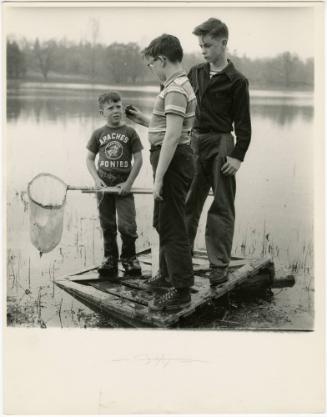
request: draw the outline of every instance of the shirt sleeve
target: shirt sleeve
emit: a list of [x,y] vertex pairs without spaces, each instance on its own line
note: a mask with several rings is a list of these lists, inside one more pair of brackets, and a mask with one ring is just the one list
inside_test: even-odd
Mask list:
[[133,129],[131,136],[131,151],[133,154],[142,150],[143,149],[143,145],[142,144],[139,136],[135,130]]
[[87,144],[87,149],[95,154],[97,154],[99,150],[98,132],[99,131],[94,131],[92,135]]
[[180,116],[184,118],[186,113],[187,103],[187,97],[186,92],[183,91],[183,89],[176,87],[172,87],[174,88],[169,89],[165,97],[165,114],[175,114]]
[[251,138],[251,126],[250,109],[249,86],[247,79],[240,79],[237,84],[234,91],[233,100],[233,111],[234,127],[236,138],[236,144],[231,156],[232,157],[237,159],[243,161],[249,146]]

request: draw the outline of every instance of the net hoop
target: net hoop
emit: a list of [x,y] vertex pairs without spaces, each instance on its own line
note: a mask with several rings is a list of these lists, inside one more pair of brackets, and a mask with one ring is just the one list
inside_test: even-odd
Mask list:
[[41,177],[49,177],[54,179],[58,181],[66,188],[66,192],[67,192],[67,184],[62,180],[58,177],[52,174],[48,173],[41,173],[37,175],[28,183],[27,190],[28,196],[31,201],[38,206],[42,208],[49,209],[58,209],[62,207],[65,203],[66,199],[66,193],[61,204],[50,204],[46,205],[42,204],[34,199],[31,195],[31,187],[35,180],[36,180]]

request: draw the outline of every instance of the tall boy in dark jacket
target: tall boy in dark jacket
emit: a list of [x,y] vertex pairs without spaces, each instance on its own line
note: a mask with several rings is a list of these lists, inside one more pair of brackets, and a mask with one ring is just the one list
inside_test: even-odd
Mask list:
[[[226,57],[226,49],[228,38],[228,27],[218,19],[211,18],[195,28],[193,32],[198,38],[200,47],[206,63],[192,67],[188,75],[197,98],[197,106],[192,135],[192,145],[195,156],[196,171],[186,203],[186,219],[188,232],[191,246],[193,245],[197,230],[199,219],[206,199],[211,187],[215,197],[208,211],[205,236],[207,252],[210,263],[211,270],[209,278],[212,287],[226,281],[231,252],[234,231],[235,211],[234,203],[236,187],[235,176],[243,160],[249,145],[251,136],[251,129],[248,80],[234,66]],[[236,137],[236,145],[234,145],[233,129]]]

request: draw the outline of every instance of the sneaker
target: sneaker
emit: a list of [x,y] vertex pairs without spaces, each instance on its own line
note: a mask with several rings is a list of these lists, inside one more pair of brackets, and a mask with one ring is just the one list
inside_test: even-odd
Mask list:
[[228,279],[228,268],[223,268],[211,267],[209,277],[210,285],[211,287],[215,287],[227,281]]
[[118,263],[117,259],[111,256],[107,256],[109,257],[106,257],[101,265],[98,269],[98,272],[102,275],[112,275],[117,273],[118,271]]
[[190,291],[181,291],[175,288],[171,289],[163,295],[155,298],[149,302],[149,309],[153,311],[170,311],[174,310],[181,309],[190,305],[191,303],[191,296]]
[[121,262],[123,267],[124,267],[125,273],[127,275],[131,275],[133,276],[137,275],[141,275],[142,269],[141,271],[141,267],[139,261],[135,255],[134,257],[126,258],[121,258]]
[[150,278],[146,281],[146,285],[151,289],[155,290],[156,289],[168,289],[173,287],[171,283],[167,281],[166,277],[162,276],[160,273],[155,276]]

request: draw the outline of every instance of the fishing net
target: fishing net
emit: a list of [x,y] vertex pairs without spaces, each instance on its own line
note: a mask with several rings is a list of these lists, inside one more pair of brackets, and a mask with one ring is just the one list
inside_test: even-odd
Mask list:
[[49,252],[55,248],[61,240],[63,229],[64,208],[66,200],[67,186],[61,179],[51,174],[43,173],[33,178],[29,184],[27,190],[30,203],[30,235],[32,243],[40,252],[40,254]]
[[[61,239],[63,231],[64,205],[65,206],[67,190],[78,190],[84,193],[104,193],[119,194],[120,190],[118,187],[92,187],[70,186],[66,184],[59,178],[54,175],[47,173],[40,173],[29,182],[27,190],[30,206],[30,237],[33,244],[40,252],[40,254],[49,252],[57,246]],[[152,190],[138,189],[133,188],[132,193],[152,193]]]

